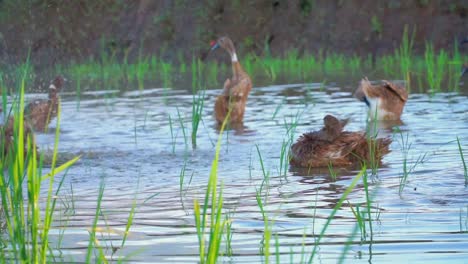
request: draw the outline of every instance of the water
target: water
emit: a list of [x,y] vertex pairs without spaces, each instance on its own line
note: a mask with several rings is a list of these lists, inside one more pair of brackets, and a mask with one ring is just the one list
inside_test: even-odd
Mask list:
[[[212,112],[217,91],[207,91],[203,119],[198,132],[198,147],[193,151],[190,143],[192,96],[182,91],[151,89],[143,93],[93,92],[82,95],[79,108],[73,95],[63,95],[61,131],[59,151],[62,159],[70,158],[77,154],[83,154],[82,158],[67,174],[51,239],[55,241],[65,232],[60,251],[66,261],[83,261],[87,249],[90,227],[94,218],[99,184],[106,183],[97,239],[109,258],[127,257],[131,262],[148,263],[198,262],[198,245],[193,213],[193,199],[202,200],[215,151],[214,146],[218,136]],[[319,84],[254,87],[248,102],[243,130],[224,132],[219,167],[219,179],[224,185],[224,210],[232,217],[232,245],[234,256],[219,259],[226,262],[244,263],[261,262],[260,248],[264,225],[255,196],[264,178],[257,147],[264,162],[265,170],[270,176],[266,209],[273,224],[272,229],[278,236],[281,262],[300,262],[303,248],[309,252],[333,208],[359,171],[338,168],[336,181],[332,180],[326,168],[309,171],[289,167],[285,175],[279,174],[281,145],[287,136],[285,122],[289,123],[299,114],[295,138],[304,132],[319,129],[326,114],[351,118],[346,130],[355,131],[366,129],[366,106],[352,98],[352,91],[332,86],[322,89]],[[462,164],[456,141],[458,135],[466,156],[468,152],[468,96],[449,93],[436,95],[412,94],[405,109],[400,130],[410,146],[407,158],[408,165],[412,167],[420,156],[425,154],[424,163],[415,166],[401,195],[399,191],[403,167],[402,138],[396,133],[390,147],[392,152],[385,157],[376,177],[372,179],[370,190],[374,196],[373,211],[373,243],[368,235],[363,243],[358,231],[346,255],[346,263],[454,262],[467,263],[468,255],[468,189],[465,185]],[[318,249],[316,263],[336,263],[356,224],[350,205],[345,202],[332,221]],[[355,210],[358,204],[364,209],[365,197],[361,181],[347,198]],[[124,249],[119,248],[132,204],[136,199],[137,211]],[[42,150],[52,149],[53,132],[36,136]],[[180,174],[185,163],[186,167],[183,190],[180,189]],[[382,129],[380,136],[392,136],[391,130]],[[173,122],[173,137],[169,125],[169,115]],[[185,145],[181,121],[188,139]],[[274,262],[275,248],[273,238],[271,248]],[[117,248],[112,256],[112,247]]]

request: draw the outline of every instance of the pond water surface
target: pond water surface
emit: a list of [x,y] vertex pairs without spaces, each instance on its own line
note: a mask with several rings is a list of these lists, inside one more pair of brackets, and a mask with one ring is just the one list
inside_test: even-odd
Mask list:
[[[198,146],[194,151],[190,143],[192,95],[184,91],[152,89],[139,92],[115,93],[108,91],[83,94],[79,106],[73,95],[63,95],[59,152],[65,157],[83,154],[81,160],[68,171],[51,239],[56,241],[64,234],[61,250],[63,261],[84,261],[88,244],[90,227],[94,218],[99,185],[105,183],[98,237],[100,244],[106,247],[105,254],[115,260],[122,256],[131,262],[148,263],[198,263],[198,244],[193,212],[193,201],[204,197],[215,149],[214,145],[219,134],[212,117],[215,96],[219,91],[206,91],[203,120],[198,131]],[[247,263],[263,262],[260,252],[264,223],[255,197],[264,177],[257,147],[261,155],[265,171],[270,176],[266,209],[271,220],[273,233],[277,233],[281,262],[301,263],[302,251],[310,252],[316,238],[338,200],[357,174],[357,170],[337,169],[337,178],[333,181],[327,169],[308,171],[288,167],[285,173],[280,173],[280,154],[283,141],[288,137],[286,123],[290,123],[299,115],[294,140],[302,133],[321,128],[323,117],[327,114],[350,119],[347,131],[366,130],[366,106],[352,97],[352,92],[333,86],[322,88],[320,84],[298,84],[253,88],[247,106],[243,130],[229,130],[223,134],[218,174],[224,190],[224,209],[232,218],[232,256],[221,257],[220,262]],[[385,130],[380,131],[380,136],[393,137],[390,154],[385,157],[376,177],[372,177],[370,189],[374,196],[373,211],[373,236],[362,239],[358,231],[346,255],[346,263],[412,263],[416,261],[430,263],[451,262],[468,263],[468,188],[465,184],[463,167],[456,140],[458,136],[468,159],[468,97],[463,95],[451,93],[438,95],[411,94],[402,117],[401,134]],[[332,221],[321,242],[314,263],[336,263],[357,222],[349,205],[346,201]],[[136,198],[137,210],[124,248],[112,253],[112,247],[120,246],[130,210]],[[347,199],[354,206],[366,203],[364,189],[361,181]],[[409,167],[415,165],[401,194],[400,181],[404,168],[404,144],[410,145],[406,160]],[[53,132],[36,136],[42,150],[52,149],[54,138]],[[186,163],[184,183],[181,192],[180,175]],[[423,164],[416,164],[417,159],[425,155]],[[187,138],[187,145],[184,140],[181,119]],[[273,238],[271,249],[275,256],[275,248]],[[172,122],[172,137],[169,116]]]

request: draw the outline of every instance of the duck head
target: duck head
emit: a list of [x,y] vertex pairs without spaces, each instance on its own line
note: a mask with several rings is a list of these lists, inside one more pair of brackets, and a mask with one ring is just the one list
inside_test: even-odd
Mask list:
[[237,61],[237,57],[235,51],[234,45],[232,41],[229,37],[223,36],[225,37],[220,37],[219,39],[215,41],[211,41],[211,50],[209,51],[213,51],[219,48],[220,47],[224,49],[230,54],[233,61]]
[[336,131],[340,133],[349,121],[349,118],[341,120],[332,115],[326,115],[323,120],[324,122],[325,129],[331,131]]
[[61,90],[63,86],[66,81],[66,79],[61,76],[57,76],[51,83],[49,87],[49,96],[54,96],[61,91]]

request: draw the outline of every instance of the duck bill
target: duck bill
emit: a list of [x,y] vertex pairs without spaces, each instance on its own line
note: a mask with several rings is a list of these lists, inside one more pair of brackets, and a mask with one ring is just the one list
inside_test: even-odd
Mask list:
[[213,51],[219,48],[220,47],[218,43],[216,43],[213,45],[212,46],[210,50],[211,51]]

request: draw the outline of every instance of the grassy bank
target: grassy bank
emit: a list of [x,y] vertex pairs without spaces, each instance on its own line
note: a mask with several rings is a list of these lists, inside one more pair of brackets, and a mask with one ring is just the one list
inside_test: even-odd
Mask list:
[[[368,57],[351,56],[319,50],[316,54],[299,54],[297,50],[292,49],[283,56],[279,57],[268,56],[260,57],[252,54],[241,55],[240,60],[246,71],[250,74],[255,86],[264,86],[276,84],[333,81],[339,81],[352,86],[356,86],[360,78],[366,76],[372,79],[405,80],[409,91],[422,93],[449,92],[457,92],[460,88],[460,77],[463,63],[468,61],[468,55],[460,53],[456,44],[452,50],[435,50],[431,43],[426,43],[426,48],[424,54],[413,54],[413,36],[405,30],[403,40],[400,46],[391,54],[379,57],[366,56]],[[154,56],[140,56],[136,61],[118,60],[114,57],[104,55],[98,59],[90,59],[79,62],[71,62],[65,65],[57,65],[52,69],[34,69],[29,65],[22,64],[14,65],[5,65],[0,72],[0,85],[10,88],[17,87],[18,76],[26,66],[32,69],[26,79],[27,87],[37,87],[40,82],[45,87],[53,76],[59,73],[64,74],[71,81],[69,89],[76,90],[78,97],[83,90],[96,90],[117,89],[121,91],[158,87],[192,90],[196,92],[200,89],[219,89],[223,84],[225,79],[231,75],[231,68],[228,62],[226,53],[221,52],[208,56],[220,58],[221,63],[212,59],[204,60],[193,57],[191,61],[184,61],[180,55],[177,61],[170,61]]]

